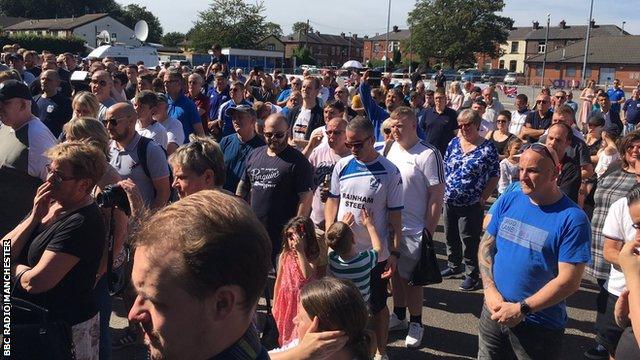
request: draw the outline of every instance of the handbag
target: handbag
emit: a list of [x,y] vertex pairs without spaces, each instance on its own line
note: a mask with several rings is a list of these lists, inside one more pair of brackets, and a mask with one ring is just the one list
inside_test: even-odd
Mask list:
[[278,338],[279,340],[279,332],[276,323],[275,319],[272,313],[272,309],[270,299],[268,284],[265,288],[264,295],[266,302],[266,313],[258,313],[258,324],[261,344],[267,349],[275,349],[279,347]]
[[[48,317],[49,311],[40,306],[14,296],[12,291],[11,299],[12,307],[11,359],[71,360],[75,359],[71,327],[65,321],[50,321]],[[16,288],[21,276],[17,276],[13,291]]]
[[420,258],[411,275],[411,279],[409,281],[409,285],[414,286],[423,286],[441,283],[442,279],[441,273],[438,265],[432,237],[428,230],[423,229],[422,233],[420,254]]

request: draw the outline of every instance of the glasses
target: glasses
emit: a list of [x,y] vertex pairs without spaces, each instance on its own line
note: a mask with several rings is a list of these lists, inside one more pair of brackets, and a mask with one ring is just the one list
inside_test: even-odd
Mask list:
[[555,96],[556,99],[564,99],[567,97],[565,96]]
[[640,230],[640,224],[635,223],[631,225],[633,226],[632,227],[637,230]]
[[460,129],[467,128],[471,128],[473,124],[474,123],[468,122],[470,123],[458,123],[458,128]]
[[326,134],[330,136],[332,135],[336,135],[336,136],[340,135],[345,131],[337,130],[330,130],[326,131]]
[[200,82],[196,81],[190,81],[187,83],[192,84],[197,84]]
[[549,103],[548,101],[544,100],[536,100],[536,104],[545,104]]
[[285,137],[286,136],[286,132],[278,132],[274,133],[268,132],[264,132],[263,134],[265,138],[270,138],[274,137],[277,139],[281,139]]
[[187,146],[187,148],[195,150],[200,156],[204,158],[207,163],[208,163],[209,167],[215,171],[216,168],[215,163],[207,153],[203,143],[199,141],[191,141]]
[[113,127],[117,127],[118,124],[120,119],[125,118],[127,117],[123,117],[119,119],[114,117],[115,118],[106,119],[102,121],[103,125],[106,127],[110,126]]
[[92,79],[90,83],[93,85],[96,85],[103,86],[103,87],[107,85],[107,81],[105,80],[94,80]]
[[163,81],[164,86],[165,85],[177,82],[179,80],[172,79],[174,80],[167,80]]
[[446,99],[446,97],[435,97],[433,98],[437,101],[445,101]]
[[391,134],[391,129],[389,128],[384,128],[383,131],[383,133],[387,135]]
[[231,88],[230,91],[233,92],[238,91],[241,89],[239,88]]
[[538,143],[534,143],[528,148],[543,156],[545,156],[552,160],[554,167],[558,166],[554,158],[548,148],[544,145]]
[[67,181],[76,179],[76,177],[66,177],[62,174],[56,170],[51,169],[51,164],[47,164],[45,167],[48,174],[49,175],[51,176],[54,183],[60,183],[64,181]]
[[346,142],[345,145],[347,148],[357,150],[362,149],[367,140],[369,140],[370,136],[366,138],[359,142],[354,142],[352,143]]

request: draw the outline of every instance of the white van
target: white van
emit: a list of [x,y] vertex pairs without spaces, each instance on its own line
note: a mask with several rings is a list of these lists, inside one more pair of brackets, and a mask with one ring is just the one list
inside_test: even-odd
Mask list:
[[103,59],[107,57],[113,58],[114,60],[120,64],[135,64],[140,61],[144,62],[144,65],[149,68],[153,68],[160,64],[160,58],[155,47],[145,46],[137,47],[119,44],[114,45],[102,45],[93,50],[86,58],[96,58]]

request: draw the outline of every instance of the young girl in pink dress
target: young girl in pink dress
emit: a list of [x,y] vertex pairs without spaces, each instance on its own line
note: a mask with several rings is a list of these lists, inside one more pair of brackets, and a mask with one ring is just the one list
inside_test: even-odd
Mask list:
[[284,226],[282,247],[282,251],[279,257],[278,268],[274,290],[274,300],[273,313],[279,333],[279,344],[283,346],[295,338],[296,334],[293,320],[297,313],[297,307],[302,287],[317,277],[316,260],[319,255],[319,248],[315,233],[314,225],[310,218],[304,217],[295,217]]

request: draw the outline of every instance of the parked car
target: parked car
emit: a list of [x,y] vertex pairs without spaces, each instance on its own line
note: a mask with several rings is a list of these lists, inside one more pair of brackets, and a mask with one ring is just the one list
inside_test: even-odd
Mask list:
[[482,75],[482,81],[485,82],[495,82],[493,83],[501,82],[503,81],[505,76],[508,72],[508,70],[506,69],[490,69]]
[[473,70],[466,70],[461,76],[461,81],[465,82],[467,81],[475,83],[476,82],[481,82],[482,80],[482,74],[479,70],[475,70],[471,69]]
[[[443,73],[445,76],[447,81],[451,81],[460,80],[460,76],[458,72],[456,70],[452,69],[447,69],[443,71]],[[433,74],[431,78],[433,80],[435,80],[435,76],[438,74],[437,72]]]
[[506,84],[513,85],[524,84],[524,74],[520,73],[512,72],[510,72],[505,75],[503,82]]

